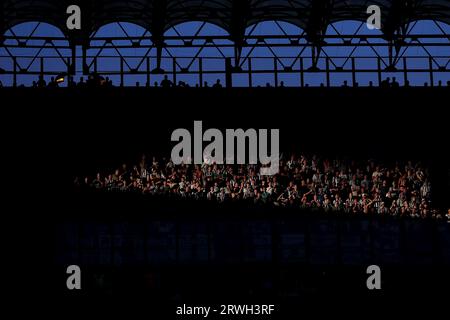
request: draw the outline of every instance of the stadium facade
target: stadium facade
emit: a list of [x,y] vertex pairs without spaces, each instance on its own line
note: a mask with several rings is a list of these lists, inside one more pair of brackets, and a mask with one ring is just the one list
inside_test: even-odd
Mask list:
[[[350,73],[353,84],[357,82],[356,73],[367,73],[376,74],[374,82],[381,82],[385,72],[400,72],[399,78],[408,81],[408,73],[422,73],[431,85],[435,84],[434,74],[440,73],[440,79],[447,80],[450,60],[449,45],[450,3],[445,0],[379,0],[375,1],[359,0],[244,0],[201,0],[191,1],[165,0],[105,1],[7,0],[2,2],[0,9],[0,21],[2,73],[12,75],[17,85],[17,75],[26,74],[58,75],[64,73],[75,75],[81,72],[86,75],[94,72],[106,75],[118,75],[122,84],[126,75],[146,75],[146,82],[151,84],[150,74],[170,73],[176,82],[176,74],[189,74],[197,76],[201,87],[204,74],[226,74],[227,84],[231,85],[231,75],[237,73],[249,75],[248,85],[252,86],[251,74],[270,73],[275,75],[275,87],[279,84],[278,74],[286,73],[300,74],[299,85],[305,85],[304,73],[319,72],[325,75],[324,84],[330,86],[330,74]],[[141,27],[146,32],[134,38],[126,33],[124,37],[113,36],[103,37],[98,35],[99,29],[111,23],[130,23]],[[27,35],[20,35],[12,28],[28,22],[48,23],[62,31],[62,36],[57,37],[35,34],[38,26]],[[381,30],[370,33],[360,31],[366,29],[367,9],[372,4],[381,8]],[[82,11],[82,30],[67,30],[67,6],[78,4]],[[254,26],[273,20],[282,32],[278,34],[266,33],[253,34]],[[113,70],[105,70],[99,61],[106,47],[115,50],[115,57],[104,57],[117,60]],[[202,23],[193,34],[188,35],[178,32],[167,34],[170,30],[180,25],[194,21]],[[348,28],[341,32],[337,30],[330,32],[330,26],[349,20],[360,23],[358,29]],[[123,50],[135,48],[146,49],[132,63]],[[261,68],[252,53],[259,48],[269,49],[270,55],[262,58]],[[36,49],[26,57],[28,62],[20,63],[25,57],[13,51],[18,48]],[[64,63],[52,71],[44,65],[58,58]],[[200,32],[206,24],[215,26],[224,32]],[[416,26],[420,21],[428,21],[433,24],[433,30]],[[45,48],[55,50],[56,54],[48,58],[41,54]],[[422,50],[423,55],[419,57],[407,53],[413,49]],[[209,49],[217,49],[218,55],[214,57],[204,53]],[[365,48],[372,53],[370,57],[358,52],[358,48]],[[284,56],[281,49],[290,48],[289,57]],[[216,59],[211,62],[216,67],[208,67],[208,59]],[[336,49],[342,49],[341,56],[335,56]],[[293,34],[286,24],[297,28]],[[82,59],[81,66],[77,66],[76,59]],[[184,48],[189,54],[181,53]]]

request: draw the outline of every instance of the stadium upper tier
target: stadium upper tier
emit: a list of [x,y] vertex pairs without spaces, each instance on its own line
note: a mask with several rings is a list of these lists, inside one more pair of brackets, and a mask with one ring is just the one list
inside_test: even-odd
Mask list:
[[[165,31],[178,24],[190,21],[205,21],[219,26],[228,32],[232,40],[237,42],[244,37],[246,27],[262,21],[275,20],[288,22],[304,29],[311,42],[319,39],[330,23],[346,20],[355,20],[364,21],[368,18],[367,7],[371,5],[378,5],[381,9],[382,31],[388,39],[409,22],[417,20],[435,20],[450,24],[450,0],[445,0],[2,0],[0,4],[0,35],[16,24],[31,21],[39,21],[53,24],[76,41],[82,39],[106,24],[119,21],[134,23],[148,29],[151,33],[155,42],[162,37]],[[67,7],[74,4],[80,5],[82,12],[82,31],[72,33],[66,29]]]

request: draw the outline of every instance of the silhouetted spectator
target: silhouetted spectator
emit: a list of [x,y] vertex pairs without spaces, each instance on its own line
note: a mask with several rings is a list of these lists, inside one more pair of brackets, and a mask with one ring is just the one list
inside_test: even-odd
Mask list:
[[165,75],[163,80],[161,82],[161,87],[164,88],[169,88],[173,86],[173,85],[172,81],[169,80],[167,75]]
[[109,87],[107,88],[112,87],[113,87],[112,80],[111,81],[109,77],[106,77],[103,85],[105,87]]
[[380,83],[380,87],[385,88],[389,88],[390,86],[390,78],[388,77]]
[[73,88],[77,85],[76,84],[74,80],[73,76],[69,76],[68,79],[68,86],[69,88]]
[[84,80],[84,77],[80,77],[80,78],[79,82],[77,86],[81,88],[87,87],[86,86],[86,84]]
[[213,88],[222,88],[222,84],[220,83],[220,79],[217,79],[215,85],[214,83]]
[[345,80],[343,83],[342,87],[348,87],[348,82]]
[[40,74],[39,79],[37,83],[37,87],[40,88],[45,88],[47,85],[43,75],[41,75]]
[[396,88],[400,87],[399,86],[399,84],[396,80],[396,77],[393,77],[392,80],[391,87]]
[[50,88],[54,88],[58,87],[58,83],[56,82],[54,77],[51,77],[51,79],[49,83],[48,82],[48,87]]
[[86,83],[87,87],[92,88],[96,87],[96,85],[95,80],[93,75],[91,75],[93,74],[89,75]]

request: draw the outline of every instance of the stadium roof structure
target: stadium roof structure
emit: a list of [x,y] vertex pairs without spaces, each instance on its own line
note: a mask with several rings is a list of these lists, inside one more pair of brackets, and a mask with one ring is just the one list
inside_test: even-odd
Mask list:
[[369,5],[378,5],[382,12],[382,29],[387,38],[392,36],[394,32],[409,22],[417,20],[437,20],[450,24],[450,1],[446,0],[292,0],[3,0],[0,9],[0,33],[17,24],[28,21],[37,21],[46,22],[54,25],[62,30],[66,30],[66,8],[70,5],[77,4],[81,6],[83,15],[83,27],[89,34],[107,23],[119,21],[135,23],[149,30],[155,39],[162,37],[163,33],[171,27],[180,23],[190,21],[205,21],[219,26],[228,32],[234,41],[238,41],[242,38],[247,27],[261,21],[272,20],[286,21],[304,29],[309,37],[313,39],[324,33],[329,24],[337,21],[348,20],[356,20],[365,21],[367,17],[366,10]]
[[[157,69],[160,69],[163,48],[171,47],[165,32],[185,22],[195,22],[210,23],[224,29],[227,35],[203,37],[206,43],[199,45],[192,42],[193,38],[200,39],[200,35],[188,37],[180,34],[176,37],[187,46],[202,48],[210,46],[219,47],[213,39],[229,40],[234,48],[235,54],[235,66],[239,66],[242,48],[269,45],[264,41],[271,36],[260,35],[253,37],[247,34],[248,28],[261,22],[270,21],[287,22],[302,29],[303,33],[295,35],[285,33],[284,39],[291,42],[292,46],[310,46],[314,68],[323,46],[340,45],[327,43],[327,30],[333,23],[351,20],[364,22],[368,19],[367,8],[371,5],[378,5],[381,10],[381,32],[375,37],[385,41],[384,45],[389,47],[388,68],[399,61],[399,54],[402,48],[412,46],[423,47],[425,43],[417,41],[417,36],[410,36],[409,25],[421,20],[430,20],[450,25],[450,0],[1,0],[0,5],[0,47],[7,47],[6,39],[16,39],[20,47],[31,37],[21,38],[14,35],[5,35],[6,31],[24,22],[36,22],[47,23],[60,29],[69,43],[69,47],[74,51],[76,46],[82,46],[84,51],[94,48],[92,43],[98,30],[111,23],[127,22],[135,24],[148,31],[149,35],[140,37],[130,46],[141,45],[144,38],[151,40],[153,48],[157,50]],[[66,26],[67,14],[67,7],[74,4],[80,6],[82,14],[82,30],[68,30]],[[354,34],[337,34],[334,38],[342,40],[341,46],[372,46],[365,37]],[[419,38],[428,38],[427,46],[449,46],[450,37],[439,25],[442,35],[421,33]],[[438,70],[447,72],[448,65],[438,65],[433,57],[429,54]],[[84,62],[83,73],[87,72],[88,67]],[[54,39],[47,38],[46,42],[51,44]],[[351,39],[356,39],[359,43],[352,42]],[[76,59],[74,53],[70,59]],[[113,40],[106,40],[110,45]]]

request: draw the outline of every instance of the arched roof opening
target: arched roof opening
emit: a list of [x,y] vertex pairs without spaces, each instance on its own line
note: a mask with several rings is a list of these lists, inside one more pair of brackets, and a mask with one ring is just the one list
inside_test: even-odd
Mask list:
[[[56,26],[44,22],[36,21],[16,24],[4,32],[4,46],[0,46],[0,68],[9,72],[16,70],[20,75],[18,78],[18,85],[31,85],[33,81],[37,80],[38,75],[42,72],[52,73],[55,76],[60,73],[67,72],[70,62],[66,57],[70,57],[70,52],[69,41],[65,38],[65,34]],[[8,77],[6,83],[12,83],[12,77]]]

